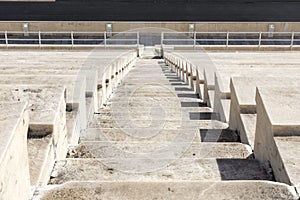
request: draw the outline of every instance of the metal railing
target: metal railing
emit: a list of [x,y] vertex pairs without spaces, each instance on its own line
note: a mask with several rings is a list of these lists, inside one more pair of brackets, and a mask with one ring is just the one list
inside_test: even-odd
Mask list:
[[163,32],[161,38],[161,45],[165,45],[180,46],[184,45],[191,46],[220,46],[224,47],[237,46],[251,46],[258,47],[267,46],[284,47],[288,47],[292,48],[300,45],[300,32]]
[[13,46],[40,46],[38,47],[47,46],[65,46],[69,47],[80,46],[108,46],[139,45],[139,32],[72,32],[35,32],[21,32],[9,31],[0,32],[0,46],[4,46],[8,47]]
[[[139,46],[140,36],[139,32],[77,32],[73,31],[69,32],[21,32],[5,31],[0,33],[0,47],[21,46],[35,46],[39,47],[48,46],[65,46],[69,47],[84,46]],[[190,46],[219,46],[223,47],[240,46],[260,47],[264,46],[283,47],[288,47],[292,48],[300,45],[300,32],[162,32],[160,37],[161,45],[181,46],[185,45]]]

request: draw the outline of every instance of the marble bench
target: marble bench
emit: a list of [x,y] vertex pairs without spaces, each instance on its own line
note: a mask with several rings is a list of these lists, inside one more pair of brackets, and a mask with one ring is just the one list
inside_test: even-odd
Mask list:
[[27,151],[27,138],[28,122],[29,120],[28,115],[28,111],[26,111],[27,104],[23,102],[0,102],[0,134],[1,138],[0,143],[0,182],[1,186],[0,193],[0,199],[12,199],[10,200],[29,199],[30,197],[30,184],[29,169]]
[[[255,68],[245,67],[238,67],[236,66],[232,68],[226,68],[220,69],[215,73],[215,77],[214,79],[215,83],[214,92],[214,111],[220,114],[220,120],[225,122],[229,122],[230,102],[231,95],[230,84],[230,78],[234,76],[249,77],[271,77],[292,76],[300,72],[300,66],[289,66],[278,68],[280,67],[272,68],[264,66],[260,66]],[[224,102],[227,104],[224,106]]]
[[86,112],[86,102],[85,95],[86,81],[85,77],[80,78],[76,75],[37,75],[0,75],[0,84],[16,84],[51,85],[61,85],[66,87],[66,102],[67,106],[66,110],[69,112],[78,113],[79,119],[80,124],[73,125],[80,127],[79,130],[83,130],[87,127]]
[[256,122],[256,103],[255,101],[256,87],[263,86],[267,85],[277,87],[275,86],[281,85],[292,88],[297,87],[300,83],[300,76],[288,76],[274,77],[256,76],[248,77],[232,77],[230,83],[231,97],[230,116],[229,123],[230,129],[236,130],[239,132],[242,142],[248,144],[253,148],[254,146],[254,141]]
[[299,151],[300,125],[300,119],[299,115],[300,107],[299,101],[300,97],[300,87],[298,86],[293,87],[287,86],[268,87],[259,87],[256,91],[256,101],[257,119],[254,149],[255,157],[260,160],[269,160],[273,170],[276,181],[286,183],[295,186],[299,193],[300,185],[299,167],[300,165]]
[[29,122],[28,131],[26,128],[26,137],[28,134],[28,152],[30,172],[31,185],[42,185],[47,183],[51,171],[55,160],[64,159],[67,153],[68,141],[75,136],[67,134],[66,119],[65,88],[62,87],[31,85],[0,85],[0,101],[13,102],[23,101],[28,102],[27,107],[29,114]]
[[51,68],[39,67],[32,67],[34,68],[28,67],[23,68],[15,67],[0,67],[0,75],[29,75],[48,76],[61,75],[65,76],[67,75],[78,76],[78,79],[84,79],[85,76],[86,78],[86,87],[85,91],[86,99],[86,114],[87,120],[94,112],[98,110],[98,97],[97,88],[98,74],[96,70],[91,70],[93,69],[88,70],[80,69],[75,69],[69,66],[70,67],[60,68],[62,67],[57,68],[55,67]]

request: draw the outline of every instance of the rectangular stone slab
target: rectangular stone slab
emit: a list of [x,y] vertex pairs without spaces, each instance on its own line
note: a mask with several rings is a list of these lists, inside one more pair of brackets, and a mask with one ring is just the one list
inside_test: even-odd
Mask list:
[[27,134],[29,118],[28,115],[28,111],[26,111],[27,104],[23,102],[0,102],[0,134],[1,138],[0,143],[0,183],[1,181],[0,199],[30,199],[30,181],[28,160],[27,147]]

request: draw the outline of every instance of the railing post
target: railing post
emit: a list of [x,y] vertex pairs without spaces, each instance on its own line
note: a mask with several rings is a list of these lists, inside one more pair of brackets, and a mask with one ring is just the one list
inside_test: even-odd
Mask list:
[[5,39],[6,47],[8,47],[8,40],[7,31],[5,31]]
[[106,32],[104,32],[104,45],[106,48],[106,41],[107,43],[106,39],[107,35],[106,37]]
[[228,48],[229,42],[229,32],[227,30],[226,41],[226,48]]
[[71,43],[73,49],[74,43],[74,38],[73,31],[71,31]]
[[163,47],[164,34],[164,32],[162,32],[161,35],[161,46]]
[[259,32],[259,39],[258,48],[260,48],[261,44],[261,40],[262,36],[261,32]]
[[195,49],[196,43],[196,32],[194,32],[194,39],[193,37],[194,41],[193,39],[193,45]]
[[138,31],[137,34],[137,46],[139,46],[140,35]]
[[292,49],[294,44],[294,32],[292,32],[291,41],[290,47],[292,51]]
[[41,49],[41,32],[39,30],[38,34],[39,46]]

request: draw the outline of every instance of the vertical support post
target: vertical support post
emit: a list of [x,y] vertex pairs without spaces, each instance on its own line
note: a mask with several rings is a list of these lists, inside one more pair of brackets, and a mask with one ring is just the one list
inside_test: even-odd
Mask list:
[[137,46],[139,46],[140,35],[138,31],[137,34]]
[[202,98],[200,89],[200,85],[199,74],[198,69],[196,69],[196,93],[201,100]]
[[226,39],[226,48],[228,48],[229,42],[229,32],[227,30]]
[[5,31],[5,39],[6,47],[8,47],[8,40],[7,31]]
[[161,46],[163,47],[164,36],[164,32],[162,32],[161,35]]
[[292,32],[291,41],[290,47],[292,51],[292,49],[294,44],[294,32]]
[[42,45],[41,38],[41,32],[39,30],[38,35],[39,46],[41,49],[41,43]]
[[74,38],[73,31],[71,31],[71,43],[73,49],[74,43]]
[[194,41],[193,39],[193,45],[195,49],[196,43],[196,32],[194,32],[194,39],[193,37]]
[[259,39],[258,48],[262,47],[261,46],[261,41],[262,35],[260,31],[259,33]]
[[102,78],[102,99],[100,107],[103,108],[103,107],[106,102],[106,97],[107,93],[106,89],[107,91],[106,84],[106,72],[104,72]]
[[107,40],[106,42],[107,36],[105,31],[104,33],[104,45],[106,48],[106,44]]

